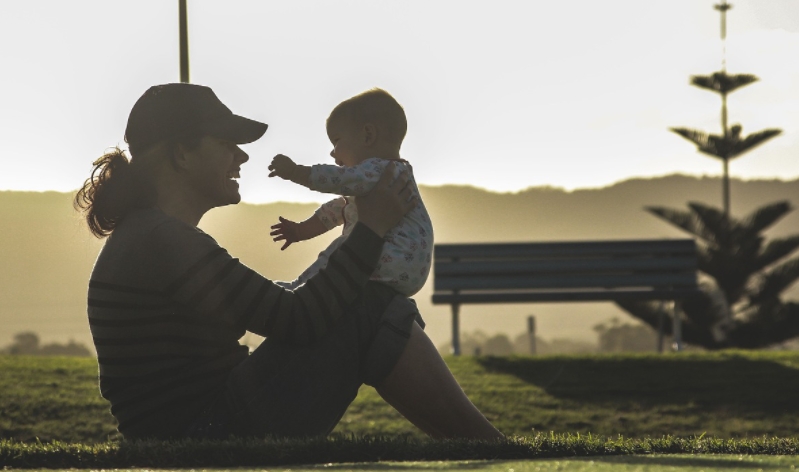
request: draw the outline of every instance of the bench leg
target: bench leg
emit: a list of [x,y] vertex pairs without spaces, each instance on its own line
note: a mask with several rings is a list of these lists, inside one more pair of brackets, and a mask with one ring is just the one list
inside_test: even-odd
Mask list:
[[673,302],[673,334],[674,338],[673,349],[678,352],[682,350],[681,322],[680,314],[681,308],[681,302],[677,300]]
[[663,353],[664,330],[665,322],[665,301],[661,301],[659,306],[658,315],[658,333],[656,343],[656,351],[659,353]]
[[459,337],[459,304],[452,304],[452,349],[453,355],[458,356],[461,354],[460,344]]

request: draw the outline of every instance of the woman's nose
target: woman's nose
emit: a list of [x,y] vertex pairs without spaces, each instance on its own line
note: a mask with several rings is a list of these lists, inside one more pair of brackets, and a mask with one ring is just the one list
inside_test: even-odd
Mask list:
[[249,159],[249,155],[240,148],[237,147],[238,151],[236,154],[236,160],[241,163],[246,163]]

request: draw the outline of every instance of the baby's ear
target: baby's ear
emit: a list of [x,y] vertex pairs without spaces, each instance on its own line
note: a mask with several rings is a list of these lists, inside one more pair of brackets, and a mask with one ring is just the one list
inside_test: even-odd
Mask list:
[[372,145],[377,142],[379,131],[375,125],[371,123],[366,123],[363,127],[363,133],[364,145],[368,146]]

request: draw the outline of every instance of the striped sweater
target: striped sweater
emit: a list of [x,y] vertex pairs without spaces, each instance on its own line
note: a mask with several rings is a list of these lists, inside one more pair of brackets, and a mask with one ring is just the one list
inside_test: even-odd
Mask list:
[[88,318],[98,358],[101,395],[111,402],[111,412],[119,423],[119,431],[127,438],[180,436],[191,421],[221,389],[230,371],[247,356],[248,349],[237,341],[248,331],[293,344],[308,345],[323,336],[367,282],[377,263],[384,241],[361,223],[332,258],[327,268],[293,292],[281,288],[232,257],[209,236],[198,229],[154,209],[129,214],[107,240],[94,266],[88,290]]

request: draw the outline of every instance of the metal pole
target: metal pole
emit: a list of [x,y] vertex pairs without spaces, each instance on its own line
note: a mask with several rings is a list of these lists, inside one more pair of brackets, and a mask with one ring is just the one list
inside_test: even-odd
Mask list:
[[535,324],[535,319],[532,315],[528,317],[528,334],[530,350],[530,355],[536,355],[536,344],[535,331],[536,333]]
[[[728,163],[729,159],[725,158],[723,161],[723,168],[724,172],[723,179],[723,205],[724,215],[727,220],[730,216],[730,200],[729,167]],[[725,220],[725,226],[727,223]],[[729,226],[727,229],[729,230]]]
[[673,323],[673,334],[674,338],[673,347],[674,351],[679,352],[682,350],[682,344],[681,321],[680,315],[681,307],[681,301],[673,301],[673,314],[674,318]]
[[453,355],[458,356],[461,354],[460,344],[459,339],[459,304],[455,303],[452,306],[452,343]]
[[179,38],[180,60],[180,82],[185,83],[189,83],[189,53],[188,49],[187,4],[187,0],[179,0]]
[[661,301],[659,306],[658,319],[658,334],[656,343],[656,349],[658,353],[663,353],[664,330],[665,324],[665,301]]

